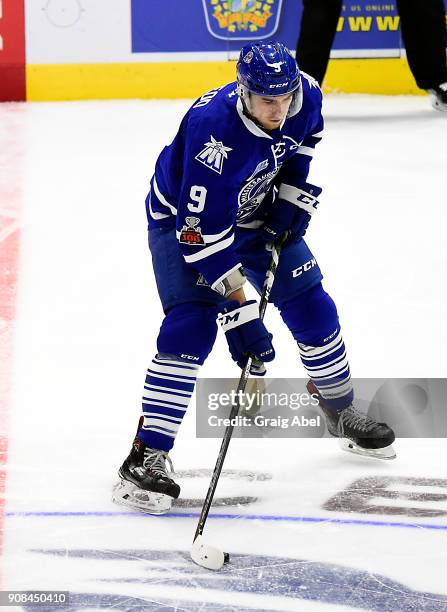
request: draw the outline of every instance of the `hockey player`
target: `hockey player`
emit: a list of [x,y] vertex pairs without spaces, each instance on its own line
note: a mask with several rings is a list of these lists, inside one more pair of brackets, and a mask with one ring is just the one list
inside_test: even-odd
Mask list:
[[114,491],[113,500],[150,513],[166,513],[181,490],[167,470],[171,448],[193,392],[198,371],[212,349],[217,333],[216,316],[223,312],[232,316],[218,315],[233,359],[242,367],[249,352],[255,356],[254,374],[264,374],[264,363],[275,357],[271,334],[260,319],[257,302],[245,299],[244,286],[246,279],[260,292],[270,258],[268,244],[288,230],[289,236],[284,245],[270,298],[297,342],[301,360],[311,379],[312,391],[318,392],[331,434],[345,438],[353,451],[376,457],[393,458],[394,433],[387,425],[373,421],[355,409],[349,367],[335,305],[321,285],[322,273],[303,237],[317,206],[321,189],[306,182],[315,146],[323,136],[322,94],[317,82],[299,70],[294,58],[280,42],[255,42],[243,47],[237,66],[237,81],[203,94],[188,110],[172,143],[163,149],[156,163],[146,203],[149,226],[149,244],[159,294],[165,313],[157,341],[157,352],[147,372],[144,388],[143,413],[131,451],[118,472],[120,480]]

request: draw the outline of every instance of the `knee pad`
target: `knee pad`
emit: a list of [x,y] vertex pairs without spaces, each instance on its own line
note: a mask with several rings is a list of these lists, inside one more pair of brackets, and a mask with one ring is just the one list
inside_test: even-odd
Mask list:
[[162,323],[157,341],[157,349],[159,354],[178,358],[193,364],[202,365],[212,349],[217,335],[217,311],[216,306],[203,304],[198,302],[189,302],[175,306],[169,310]]
[[305,292],[294,297],[284,303],[281,309],[281,315],[285,323],[292,333],[295,340],[301,344],[313,346],[318,346],[323,344],[331,334],[339,329],[339,323],[338,316],[335,304],[332,299],[324,290],[320,282]]

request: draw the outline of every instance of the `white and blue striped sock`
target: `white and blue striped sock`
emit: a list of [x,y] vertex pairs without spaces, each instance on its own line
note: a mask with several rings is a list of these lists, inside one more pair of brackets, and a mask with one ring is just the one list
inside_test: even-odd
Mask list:
[[353,402],[353,390],[346,350],[340,330],[337,330],[329,336],[326,343],[320,346],[311,346],[298,343],[301,360],[308,374],[329,407],[336,409],[344,409]]
[[179,428],[193,392],[198,372],[199,366],[181,361],[171,356],[167,357],[156,355],[147,371],[142,402],[144,420],[142,429],[139,433],[139,437],[147,447],[168,451],[172,448]]

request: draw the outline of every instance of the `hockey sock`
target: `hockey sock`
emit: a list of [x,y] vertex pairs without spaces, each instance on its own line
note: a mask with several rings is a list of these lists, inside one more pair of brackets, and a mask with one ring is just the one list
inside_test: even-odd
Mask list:
[[169,451],[173,446],[177,432],[181,423],[193,392],[198,372],[199,366],[178,360],[171,356],[167,357],[157,354],[147,371],[143,396],[143,412],[144,420],[142,429],[138,435],[141,440],[147,447]]
[[336,410],[343,409],[353,403],[353,390],[349,365],[341,332],[337,329],[325,339],[320,346],[314,346],[298,343],[301,360],[308,374],[328,407]]
[[290,299],[282,306],[281,315],[298,344],[301,360],[308,374],[314,383],[327,406],[336,410],[345,408],[351,404],[353,399],[353,391],[346,351],[339,325],[336,307],[331,297],[327,294],[320,283],[305,292]]

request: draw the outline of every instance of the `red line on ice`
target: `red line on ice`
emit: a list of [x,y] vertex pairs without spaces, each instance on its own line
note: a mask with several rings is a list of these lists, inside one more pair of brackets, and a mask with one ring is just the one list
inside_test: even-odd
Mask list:
[[[6,467],[8,452],[9,406],[11,390],[12,372],[13,339],[15,318],[18,269],[19,237],[15,215],[10,213],[17,213],[20,206],[20,195],[16,192],[11,199],[11,190],[5,190],[0,184],[0,201],[3,205],[7,204],[8,212],[3,215],[0,207],[0,555],[2,554],[4,540],[5,510]],[[0,581],[4,578],[0,575]]]

